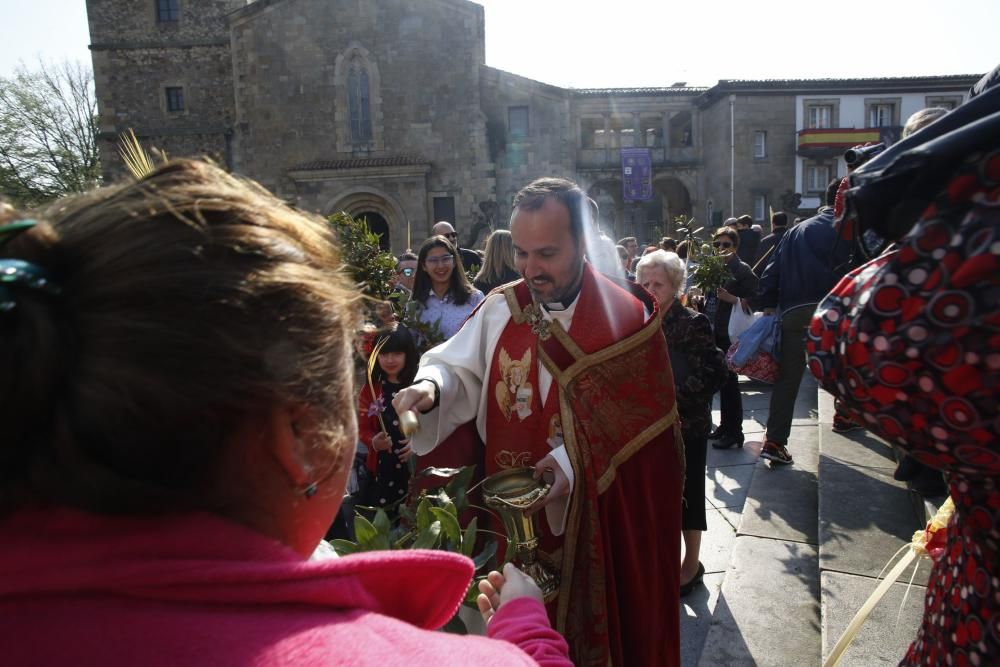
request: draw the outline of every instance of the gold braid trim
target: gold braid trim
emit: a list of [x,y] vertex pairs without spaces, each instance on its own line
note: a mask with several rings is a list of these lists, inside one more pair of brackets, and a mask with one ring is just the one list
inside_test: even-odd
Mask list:
[[[669,413],[652,424],[615,453],[610,460],[608,468],[597,481],[598,493],[604,493],[614,480],[616,476],[617,468],[623,464],[646,444],[664,432],[671,426],[679,425],[678,412],[676,403]],[[679,454],[682,471],[685,465],[683,447],[676,448]],[[677,430],[674,437],[678,435]]]

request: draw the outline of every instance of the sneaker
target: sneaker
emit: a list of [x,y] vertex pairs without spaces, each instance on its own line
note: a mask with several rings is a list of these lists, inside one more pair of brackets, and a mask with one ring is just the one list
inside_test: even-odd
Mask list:
[[849,432],[863,428],[863,427],[848,417],[837,414],[834,416],[832,430],[836,433],[840,434]]
[[779,464],[792,464],[793,460],[786,447],[769,440],[764,443],[760,456],[763,458]]

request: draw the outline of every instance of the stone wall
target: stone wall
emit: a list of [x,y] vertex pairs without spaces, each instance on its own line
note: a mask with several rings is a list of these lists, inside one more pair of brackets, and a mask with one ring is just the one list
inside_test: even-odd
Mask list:
[[[521,188],[539,177],[552,176],[576,179],[575,160],[569,97],[566,90],[485,66],[480,81],[481,98],[489,141],[489,155],[485,157],[496,165],[497,224],[503,228],[508,225],[513,197]],[[528,111],[528,136],[518,136],[511,133],[509,125],[509,111],[511,107],[526,107]]]
[[[483,9],[474,3],[434,0],[416,4],[399,0],[372,3],[349,0],[302,0],[253,4],[234,14],[231,21],[236,73],[236,167],[289,198],[301,194],[287,171],[310,162],[350,158],[414,157],[430,165],[422,202],[408,196],[399,199],[418,236],[429,233],[432,196],[454,196],[458,230],[468,227],[480,203],[494,198],[494,175],[487,148],[485,120],[480,110],[479,69],[485,57]],[[351,143],[343,60],[358,57],[367,65],[370,78],[373,140],[363,145]],[[323,188],[323,193],[300,192],[314,203],[335,198],[349,183],[365,182],[364,173],[345,176],[330,174],[327,186],[312,184],[309,189]],[[382,188],[388,180],[383,172],[371,171],[368,180],[373,188]]]
[[[225,165],[229,160],[229,144],[234,113],[232,93],[232,63],[225,15],[234,5],[233,0],[181,3],[180,21],[163,25],[156,21],[154,2],[148,2],[138,11],[135,2],[124,0],[88,0],[95,82],[100,120],[100,147],[105,181],[117,179],[125,173],[118,151],[118,136],[132,128],[145,147],[164,151],[170,156],[207,155]],[[184,111],[168,111],[166,104],[166,87],[183,88]]]
[[[733,115],[735,130],[735,186],[734,191],[735,213],[730,206],[730,180],[731,160],[730,137],[730,101],[728,96],[720,96],[701,111],[703,123],[703,158],[706,177],[704,187],[706,201],[711,200],[716,214],[721,211],[723,219],[730,217],[753,213],[753,199],[755,195],[766,195],[768,205],[779,211],[781,207],[781,196],[788,190],[794,190],[796,135],[794,95],[758,95],[739,93],[734,96]],[[767,156],[763,158],[754,158],[754,132],[766,131]]]

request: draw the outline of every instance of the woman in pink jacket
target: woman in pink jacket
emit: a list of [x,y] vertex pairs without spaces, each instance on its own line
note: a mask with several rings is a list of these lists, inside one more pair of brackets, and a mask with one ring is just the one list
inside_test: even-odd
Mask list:
[[549,626],[537,587],[513,567],[492,576],[479,605],[489,621],[487,639],[434,632],[455,614],[474,571],[469,559],[449,553],[421,551],[375,553],[323,560],[310,559],[341,503],[356,439],[350,354],[358,295],[344,274],[326,222],[301,215],[259,188],[206,163],[175,160],[140,181],[57,203],[32,220],[0,207],[0,618],[0,658],[5,664],[152,665],[568,665],[566,643]]

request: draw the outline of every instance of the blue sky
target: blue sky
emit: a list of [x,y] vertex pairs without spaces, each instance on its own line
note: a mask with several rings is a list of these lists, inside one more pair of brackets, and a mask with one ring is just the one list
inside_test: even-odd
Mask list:
[[[1000,24],[1000,0],[904,0],[816,2],[805,0],[682,0],[620,0],[598,3],[588,0],[478,0],[486,8],[487,64],[551,84],[579,87],[622,86],[662,86],[685,80],[691,85],[710,85],[723,78],[798,78],[964,74],[988,71],[1000,62],[996,29]],[[89,37],[84,0],[0,0],[0,75],[9,75],[21,59],[30,65],[40,57],[50,60],[71,58],[89,61]]]

